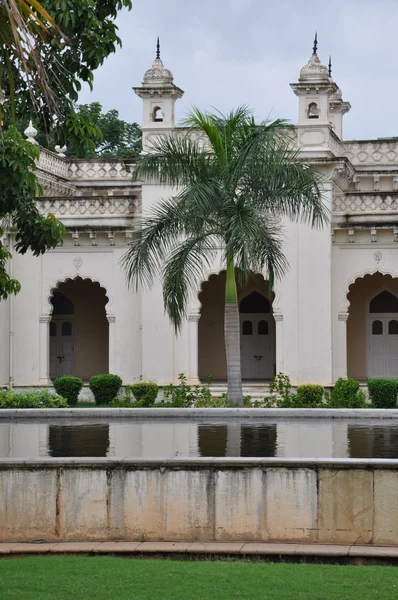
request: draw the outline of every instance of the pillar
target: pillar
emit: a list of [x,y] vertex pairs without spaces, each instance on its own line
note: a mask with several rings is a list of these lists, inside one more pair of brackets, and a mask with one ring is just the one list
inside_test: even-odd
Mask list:
[[41,315],[39,318],[40,327],[39,328],[39,384],[45,386],[51,385],[52,383],[50,379],[49,372],[49,365],[50,361],[49,352],[49,324],[51,320],[51,315]]
[[189,325],[189,383],[192,385],[199,383],[198,370],[198,324],[200,317],[200,313],[196,313],[189,315],[188,319]]
[[276,373],[284,373],[284,339],[283,318],[283,314],[279,313],[274,313],[275,327],[275,332],[276,354]]
[[116,335],[115,316],[113,315],[107,314],[107,318],[109,325],[109,344],[108,361],[108,365],[109,373],[117,374],[116,355]]
[[338,315],[338,319],[336,331],[336,337],[334,347],[334,364],[333,375],[334,383],[339,377],[347,378],[347,322],[349,314],[348,312],[340,312]]

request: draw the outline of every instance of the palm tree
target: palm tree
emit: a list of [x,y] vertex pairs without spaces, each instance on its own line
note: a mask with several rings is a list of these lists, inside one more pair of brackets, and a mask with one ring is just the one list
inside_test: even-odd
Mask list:
[[[47,68],[40,52],[41,43],[50,41],[54,32],[61,33],[48,12],[38,0],[1,0],[0,5],[0,127],[2,123],[2,117],[1,106],[5,98],[5,94],[1,87],[2,79],[5,74],[11,103],[11,113],[14,113],[14,82],[15,76],[25,78],[31,94],[32,102],[36,108],[37,102],[32,88],[36,86],[40,89],[47,104],[57,115],[57,104],[50,87]],[[16,114],[12,114],[14,122]]]
[[[151,286],[156,276],[161,275],[165,308],[177,332],[181,327],[191,289],[198,284],[217,253],[221,252],[226,271],[224,330],[228,381],[228,399],[231,404],[242,404],[239,313],[236,277],[240,277],[243,287],[254,272],[266,271],[270,286],[286,272],[287,262],[282,251],[282,229],[279,221],[283,217],[307,222],[313,226],[321,226],[329,215],[322,198],[322,180],[320,174],[299,160],[292,141],[292,129],[282,120],[256,124],[251,112],[244,106],[227,115],[206,113],[193,109],[185,122],[189,131],[159,137],[151,152],[140,156],[133,178],[154,181],[177,189],[173,197],[160,201],[150,214],[144,216],[123,259],[128,281],[136,286],[143,283]],[[200,137],[207,139],[204,147],[200,143]]]

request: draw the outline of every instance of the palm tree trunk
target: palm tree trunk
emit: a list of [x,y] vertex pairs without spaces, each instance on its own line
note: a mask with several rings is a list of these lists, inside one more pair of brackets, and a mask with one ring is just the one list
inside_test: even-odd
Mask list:
[[228,391],[228,402],[232,405],[243,405],[243,400],[241,370],[240,341],[240,324],[238,303],[234,263],[233,257],[228,257],[227,261],[226,284],[226,293],[225,312],[224,329],[227,369]]

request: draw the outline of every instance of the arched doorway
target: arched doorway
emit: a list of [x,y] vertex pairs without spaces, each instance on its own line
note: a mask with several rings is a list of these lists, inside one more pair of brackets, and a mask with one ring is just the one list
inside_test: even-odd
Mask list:
[[[238,285],[238,294],[240,314],[241,342],[242,378],[248,380],[263,380],[270,379],[275,373],[275,323],[272,311],[272,303],[273,297],[269,298],[268,284],[261,274],[252,275],[249,285],[244,289]],[[216,275],[211,275],[207,281],[203,283],[199,298],[201,305],[201,310],[198,328],[198,367],[199,379],[204,380],[209,374],[214,381],[225,381],[227,377],[224,330],[225,286],[225,270]]]
[[241,361],[242,379],[271,379],[275,373],[275,334],[274,319],[271,313],[271,304],[265,296],[257,291],[252,291],[241,300],[239,305],[241,329]]
[[361,380],[383,377],[398,379],[398,280],[390,276],[376,273],[356,280],[350,288],[348,299],[350,301],[349,314],[347,325],[347,370],[348,376]]
[[93,375],[109,372],[109,325],[106,315],[105,306],[108,301],[105,290],[98,283],[77,278],[60,284],[53,294],[51,301],[53,309],[49,330],[50,374],[51,379],[64,375],[74,375],[84,380],[88,380]]

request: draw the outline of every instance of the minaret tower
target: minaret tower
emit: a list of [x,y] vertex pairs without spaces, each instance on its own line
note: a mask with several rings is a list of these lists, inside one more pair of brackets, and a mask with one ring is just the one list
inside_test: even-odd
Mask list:
[[317,34],[315,34],[313,52],[307,64],[301,69],[298,83],[291,84],[292,89],[299,99],[299,113],[297,127],[300,147],[306,151],[318,151],[327,149],[330,128],[341,140],[342,134],[342,117],[351,108],[349,103],[343,102],[341,91],[331,77],[331,57],[329,57],[329,66],[327,67],[320,62],[317,52],[318,46]]
[[157,37],[156,56],[151,68],[146,71],[143,79],[142,86],[133,88],[134,92],[143,100],[143,116],[142,120],[143,140],[144,148],[146,135],[151,130],[172,130],[175,126],[175,115],[174,106],[177,99],[181,98],[184,92],[173,83],[173,74],[164,65],[160,57],[160,43]]
[[[350,103],[343,101],[342,96],[342,92],[338,85],[336,91],[331,94],[329,98],[329,120],[332,126],[334,133],[341,139],[343,139],[342,132],[342,127],[343,117],[351,108]],[[332,66],[331,57],[329,57],[329,65],[328,67],[330,80],[332,81]]]
[[301,69],[298,83],[291,84],[293,91],[299,98],[299,112],[298,125],[312,125],[317,126],[329,124],[329,96],[336,91],[337,87],[331,80],[329,76],[328,68],[320,62],[317,52],[318,40],[315,33],[313,52],[307,64]]

